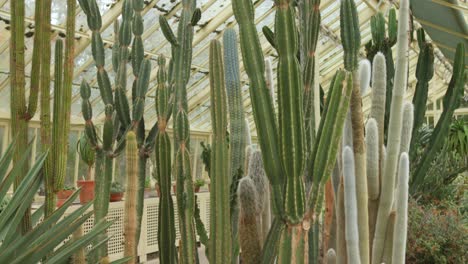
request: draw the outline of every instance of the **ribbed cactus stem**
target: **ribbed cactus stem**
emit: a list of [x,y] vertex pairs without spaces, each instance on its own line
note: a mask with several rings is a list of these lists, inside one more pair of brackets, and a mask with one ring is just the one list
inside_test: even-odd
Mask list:
[[218,40],[213,40],[210,44],[210,82],[211,114],[213,134],[212,145],[210,180],[211,181],[210,204],[210,235],[209,258],[212,263],[230,263],[232,254],[230,206],[229,177],[230,179],[228,161],[229,157],[228,150],[228,144],[226,136],[227,124],[227,103],[225,83],[223,58],[221,46]]
[[369,200],[368,204],[369,224],[369,238],[371,242],[374,236],[375,228],[375,223],[377,215],[379,201],[378,201],[380,190],[380,161],[379,140],[378,133],[379,133],[376,120],[372,118],[367,121],[366,128],[366,146],[367,150],[366,155],[367,155],[366,159],[368,184],[368,192]]
[[138,176],[138,150],[136,138],[136,134],[132,131],[127,134],[126,157],[126,165],[127,179],[126,188],[125,207],[124,230],[124,256],[133,258],[127,263],[137,263],[137,243],[136,239],[137,223],[137,210]]
[[401,137],[400,153],[404,152],[409,153],[409,151],[411,140],[412,133],[413,129],[414,119],[414,108],[412,103],[410,102],[405,102],[403,106],[403,119]]
[[275,85],[274,83],[273,72],[272,63],[270,58],[266,58],[268,59],[265,59],[265,75],[267,87],[269,90],[271,98],[272,98],[272,102],[275,103],[276,101]]
[[396,212],[392,209],[389,216],[387,228],[386,233],[386,237],[384,246],[384,250],[382,258],[382,263],[393,263],[392,261],[393,241],[395,229],[395,224]]
[[366,95],[369,90],[369,86],[371,77],[371,66],[370,62],[366,59],[360,61],[359,65],[360,85],[361,96],[362,96]]
[[379,52],[374,57],[372,67],[373,67],[372,74],[372,104],[370,112],[370,118],[374,118],[377,123],[377,126],[379,130],[378,137],[379,135],[379,145],[382,146],[384,142],[384,129],[386,93],[386,67],[385,56]]
[[408,44],[407,31],[408,33],[409,10],[409,0],[400,1],[398,32],[397,54],[395,79],[391,104],[391,109],[389,122],[387,155],[382,177],[382,186],[383,186],[379,203],[379,209],[377,217],[376,228],[373,245],[372,256],[372,264],[379,264],[382,256],[388,219],[393,201],[395,178],[400,150],[401,135],[403,98],[407,87]]
[[336,253],[334,249],[330,248],[331,249],[328,249],[326,256],[326,264],[336,264],[337,262],[337,258]]
[[247,118],[245,118],[244,121],[244,127],[245,131],[244,134],[245,138],[246,146],[248,146],[252,145],[251,133],[250,126],[249,122]]
[[400,157],[399,165],[398,178],[399,178],[398,183],[396,194],[396,214],[395,227],[394,229],[398,232],[394,232],[393,237],[393,246],[392,263],[401,264],[405,263],[406,242],[407,238],[408,204],[408,191],[409,169],[409,161],[407,153],[402,153]]
[[343,169],[345,205],[345,213],[346,225],[345,229],[347,256],[349,263],[357,264],[361,263],[359,251],[358,217],[358,212],[356,194],[357,190],[355,180],[355,165],[354,156],[351,148],[345,147],[343,151]]
[[340,16],[341,38],[343,46],[344,54],[344,61],[345,69],[351,72],[358,69],[358,54],[360,46],[361,40],[359,26],[359,21],[357,13],[357,9],[354,0],[341,0],[340,11]]
[[253,264],[260,263],[261,255],[260,233],[259,235],[258,230],[256,215],[257,211],[257,195],[256,188],[253,181],[250,177],[245,177],[240,180],[238,191],[240,206],[239,234],[240,244],[242,252],[242,263]]

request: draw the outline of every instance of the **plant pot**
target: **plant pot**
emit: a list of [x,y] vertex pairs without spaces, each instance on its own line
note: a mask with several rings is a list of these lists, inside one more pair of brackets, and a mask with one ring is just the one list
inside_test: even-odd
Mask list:
[[174,194],[177,194],[177,188],[176,184],[173,184],[173,190]]
[[194,192],[197,193],[200,191],[200,186],[194,186]]
[[93,200],[94,198],[94,191],[95,183],[94,181],[79,180],[77,183],[78,187],[81,187],[80,196],[80,203],[83,204],[84,204]]
[[160,187],[157,183],[155,186],[155,190],[156,190],[157,197],[161,197],[161,192]]
[[115,202],[122,201],[122,199],[124,195],[124,193],[122,192],[118,193],[111,193],[110,196],[110,202]]
[[72,195],[75,190],[61,190],[57,192],[57,207],[61,207],[66,200]]

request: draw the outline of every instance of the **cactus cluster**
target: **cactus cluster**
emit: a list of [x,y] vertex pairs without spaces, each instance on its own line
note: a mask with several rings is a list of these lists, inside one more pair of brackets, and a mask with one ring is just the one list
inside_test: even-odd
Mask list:
[[[141,13],[145,5],[143,0],[124,0],[122,6],[122,22],[120,26],[115,22],[115,41],[112,54],[112,63],[113,69],[116,74],[115,89],[112,88],[111,82],[105,66],[105,54],[103,41],[100,33],[102,22],[100,11],[95,0],[90,1],[80,0],[80,6],[87,17],[88,25],[92,33],[91,45],[93,58],[97,69],[97,78],[100,94],[105,106],[105,117],[102,136],[99,137],[92,120],[92,107],[89,100],[91,94],[89,85],[83,80],[80,93],[82,98],[82,111],[85,122],[85,132],[96,153],[96,160],[95,189],[96,197],[94,202],[95,214],[95,224],[103,221],[108,211],[110,187],[113,173],[113,159],[122,153],[126,143],[126,132],[135,131],[138,150],[138,193],[136,203],[137,221],[134,244],[135,252],[139,241],[141,222],[143,212],[144,184],[146,177],[146,165],[149,154],[153,149],[158,127],[154,125],[146,137],[143,117],[145,98],[149,85],[151,66],[150,60],[144,58],[144,51],[141,37],[143,30],[143,24]],[[131,102],[127,97],[127,64],[131,58],[134,81],[131,90]],[[107,245],[103,244],[96,252],[95,261],[107,256]],[[130,55],[129,47],[132,42],[133,33],[133,47]]]

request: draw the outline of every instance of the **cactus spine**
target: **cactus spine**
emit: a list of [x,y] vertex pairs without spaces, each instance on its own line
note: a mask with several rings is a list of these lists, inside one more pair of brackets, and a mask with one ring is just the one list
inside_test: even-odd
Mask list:
[[196,263],[196,245],[194,221],[194,212],[195,202],[190,163],[190,142],[187,97],[187,84],[190,78],[192,55],[193,23],[192,18],[196,19],[200,14],[194,17],[196,2],[195,0],[182,0],[182,10],[178,26],[177,35],[172,32],[164,15],[159,17],[161,28],[168,41],[171,43],[173,56],[172,65],[169,70],[171,78],[170,82],[174,90],[174,102],[172,112],[174,116],[174,147],[175,153],[173,174],[176,178],[177,190],[177,202],[181,237],[180,244],[180,262],[187,264]]
[[127,135],[126,157],[127,175],[125,207],[124,234],[125,238],[124,249],[124,257],[133,257],[128,263],[137,263],[137,242],[136,240],[137,222],[138,176],[138,151],[136,135],[132,130]]
[[176,263],[177,255],[175,244],[176,235],[175,234],[175,226],[173,202],[171,194],[171,144],[169,136],[166,130],[167,123],[168,103],[170,92],[167,83],[166,60],[162,54],[158,59],[158,76],[157,74],[158,86],[156,92],[156,109],[158,117],[158,132],[155,143],[156,177],[160,187],[161,193],[159,208],[158,243],[161,262],[171,264]]
[[[89,87],[84,80],[81,91],[82,103],[82,111],[85,122],[85,131],[96,153],[96,182],[95,189],[96,197],[94,203],[96,224],[103,221],[108,211],[110,185],[113,172],[112,164],[113,158],[119,155],[125,147],[125,132],[133,130],[137,137],[138,149],[139,183],[137,208],[138,216],[136,238],[138,244],[143,207],[143,192],[146,168],[146,163],[150,153],[154,146],[157,128],[157,123],[152,127],[147,137],[145,138],[144,122],[142,120],[145,98],[149,83],[151,64],[148,59],[143,59],[143,48],[141,44],[142,24],[141,13],[145,3],[141,0],[124,0],[122,6],[122,23],[119,28],[118,23],[114,23],[116,42],[113,51],[112,65],[116,74],[115,87],[115,92],[113,92],[108,74],[105,68],[105,57],[103,41],[100,32],[102,24],[102,20],[98,6],[95,0],[91,1],[79,0],[80,6],[87,17],[89,27],[92,32],[92,38],[91,42],[93,58],[97,69],[97,78],[100,94],[105,106],[105,118],[102,139],[98,137],[92,119],[92,109],[89,101],[90,93]],[[126,95],[127,73],[126,67],[129,56],[129,47],[132,40],[132,31],[135,37],[132,62],[135,79],[132,89],[132,112],[130,112],[128,99]],[[105,242],[96,252],[95,261],[107,255]]]
[[230,211],[232,235],[232,260],[237,259],[238,251],[238,227],[239,211],[237,201],[237,190],[238,182],[245,171],[244,166],[246,142],[246,127],[243,106],[243,101],[241,92],[241,88],[237,40],[237,36],[234,29],[228,29],[224,32],[223,41],[224,60],[225,66],[224,70],[225,78],[229,113],[230,131],[230,144],[229,148],[230,154],[230,175],[229,180],[231,188],[230,193],[231,207]]
[[209,258],[212,263],[230,263],[232,255],[230,211],[230,194],[228,189],[229,185],[229,167],[227,163],[228,159],[228,144],[226,136],[227,122],[226,89],[225,91],[224,67],[221,48],[221,44],[216,40],[212,40],[210,44],[210,83],[211,105],[211,111],[213,134],[212,147],[210,180],[213,187],[210,196],[211,217],[210,218],[210,235]]

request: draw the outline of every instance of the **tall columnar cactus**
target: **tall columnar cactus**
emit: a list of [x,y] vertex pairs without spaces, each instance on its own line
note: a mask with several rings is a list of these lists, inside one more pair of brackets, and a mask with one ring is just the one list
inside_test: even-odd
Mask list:
[[[418,59],[416,67],[416,76],[417,80],[415,91],[413,98],[413,102],[415,109],[414,128],[412,138],[416,138],[415,135],[420,127],[423,123],[425,115],[427,101],[429,88],[429,82],[432,78],[434,73],[434,52],[432,44],[425,40],[425,34],[422,28],[417,31],[417,37],[418,41],[419,51]],[[415,146],[415,142],[412,142],[412,145]]]
[[173,202],[171,194],[171,144],[169,136],[166,130],[167,124],[168,103],[170,92],[167,83],[166,60],[162,54],[158,59],[158,76],[157,74],[158,86],[156,92],[156,109],[158,117],[158,132],[155,143],[156,176],[160,187],[160,196],[158,230],[158,243],[160,255],[160,261],[163,263],[176,263],[177,255],[175,244],[175,226]]
[[127,134],[126,159],[127,173],[126,191],[125,204],[124,237],[124,257],[133,257],[128,263],[137,263],[137,248],[138,244],[136,240],[137,222],[138,176],[138,151],[136,135],[132,130]]
[[[105,106],[105,118],[102,138],[98,136],[92,121],[92,111],[89,99],[90,94],[89,87],[84,81],[82,85],[81,96],[83,100],[82,111],[86,123],[85,128],[88,137],[96,152],[96,184],[95,188],[96,198],[94,202],[96,224],[103,220],[108,211],[110,185],[113,172],[113,159],[121,153],[125,146],[125,133],[133,129],[137,137],[139,174],[138,179],[137,223],[136,241],[139,241],[141,221],[143,210],[143,194],[147,160],[153,148],[158,126],[154,124],[146,138],[143,117],[145,98],[149,83],[151,64],[148,59],[143,59],[143,46],[141,42],[141,35],[143,31],[143,25],[141,17],[141,12],[144,6],[144,0],[124,0],[122,6],[122,23],[120,27],[115,22],[115,33],[116,41],[113,48],[112,66],[116,74],[115,87],[114,92],[105,66],[105,57],[104,46],[100,31],[102,24],[102,19],[96,0],[87,1],[79,0],[80,6],[87,17],[89,27],[92,32],[91,44],[93,57],[97,68],[97,79],[101,97]],[[132,89],[132,111],[130,111],[129,102],[127,95],[127,65],[129,58],[129,47],[132,41],[132,32],[134,36],[134,45],[132,51],[132,60],[133,72],[135,77]],[[106,256],[106,243],[96,251],[96,260]]]
[[229,159],[228,148],[228,144],[226,136],[227,122],[227,114],[226,95],[224,73],[224,68],[221,45],[217,40],[213,40],[210,44],[210,52],[209,56],[210,64],[210,77],[211,111],[212,127],[213,131],[210,180],[212,186],[210,194],[210,210],[211,214],[210,221],[210,235],[209,260],[213,263],[231,263],[232,251],[230,207],[229,178],[230,178],[228,161]]
[[238,253],[238,225],[239,211],[237,201],[237,190],[238,182],[245,171],[244,166],[246,142],[246,127],[243,106],[243,100],[241,90],[240,74],[238,52],[238,47],[237,36],[234,29],[227,29],[224,33],[223,39],[224,65],[225,63],[224,71],[226,86],[229,113],[230,131],[229,143],[230,161],[229,167],[230,167],[229,177],[230,187],[230,198],[231,202],[230,209],[233,251],[232,249],[233,261]]
[[464,45],[460,43],[457,47],[453,69],[453,74],[443,100],[443,109],[444,109],[432,134],[428,145],[420,159],[416,165],[416,168],[412,174],[410,184],[410,192],[417,192],[419,187],[424,181],[428,169],[435,156],[440,149],[449,130],[450,123],[455,110],[459,107],[464,87],[466,83],[467,77],[465,66],[465,50]]
[[405,263],[406,241],[407,236],[408,202],[408,197],[409,165],[409,159],[407,153],[402,153],[399,160],[398,181],[396,193],[395,205],[396,209],[396,217],[394,227],[395,232],[393,232],[392,263]]
[[[240,28],[241,49],[245,68],[250,80],[250,92],[258,137],[266,172],[272,187],[273,210],[276,217],[263,251],[263,261],[270,262],[274,260],[278,251],[278,263],[287,263],[305,261],[305,255],[308,248],[306,237],[311,224],[319,213],[323,196],[322,190],[334,167],[335,159],[352,88],[352,76],[340,70],[332,82],[325,111],[313,147],[306,139],[306,129],[304,125],[304,89],[303,76],[311,73],[303,71],[297,59],[299,42],[293,1],[283,0],[277,1],[278,8],[276,12],[274,42],[279,55],[278,62],[278,111],[279,117],[277,122],[271,97],[267,88],[264,60],[254,22],[254,10],[251,0],[232,1],[234,13]],[[304,185],[306,171],[305,164],[309,165],[307,160],[311,160],[310,174],[311,190],[306,197]]]
[[173,167],[173,174],[176,179],[177,189],[177,202],[179,217],[179,222],[181,238],[180,243],[180,261],[187,264],[196,262],[196,241],[194,223],[194,214],[195,200],[194,196],[190,162],[190,129],[188,117],[187,90],[187,84],[190,78],[192,55],[193,26],[201,18],[200,10],[196,8],[196,0],[182,0],[182,10],[178,26],[177,35],[172,32],[164,16],[160,16],[159,20],[163,33],[172,46],[172,54],[173,58],[170,70],[172,76],[170,82],[173,86],[174,94],[174,100],[172,112],[174,119],[174,145],[175,155]]
[[[11,85],[10,100],[10,115],[12,134],[16,139],[16,143],[13,158],[14,164],[18,164],[28,144],[28,123],[34,116],[37,110],[39,90],[45,85],[49,91],[50,79],[50,31],[46,31],[50,24],[50,0],[45,0],[36,2],[35,7],[35,20],[36,30],[34,36],[31,75],[30,90],[29,97],[27,102],[25,86],[26,85],[25,72],[25,42],[24,38],[25,30],[25,0],[18,1],[10,1],[11,20],[10,56],[10,81]],[[21,230],[22,234],[26,232],[31,228],[30,210],[26,210]],[[18,177],[14,184],[15,190],[28,171],[28,167],[24,166],[21,172],[21,177]]]

